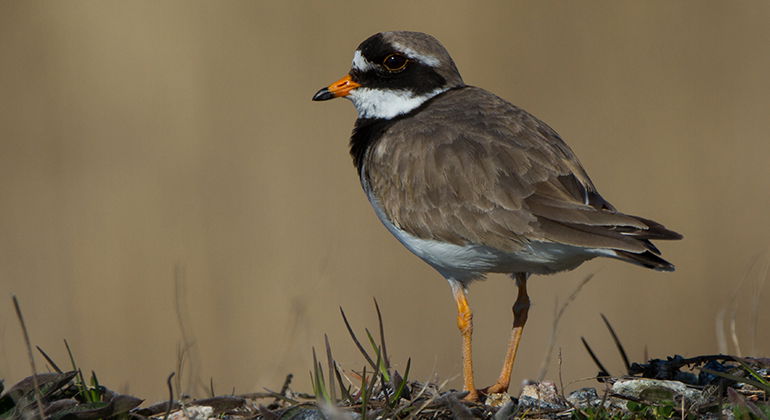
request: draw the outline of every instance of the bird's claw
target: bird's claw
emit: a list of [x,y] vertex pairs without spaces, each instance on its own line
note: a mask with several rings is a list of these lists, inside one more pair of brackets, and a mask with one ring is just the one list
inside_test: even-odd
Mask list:
[[495,384],[485,388],[481,390],[481,393],[485,395],[495,394],[502,393],[506,393],[508,390],[508,386],[503,385],[499,383],[495,383]]

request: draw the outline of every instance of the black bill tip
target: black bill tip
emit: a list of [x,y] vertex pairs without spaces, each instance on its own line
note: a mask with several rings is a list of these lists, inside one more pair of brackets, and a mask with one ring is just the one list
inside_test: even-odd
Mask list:
[[313,102],[314,101],[322,101],[329,100],[335,98],[335,97],[334,93],[330,92],[328,88],[329,87],[325,87],[321,89],[312,97]]

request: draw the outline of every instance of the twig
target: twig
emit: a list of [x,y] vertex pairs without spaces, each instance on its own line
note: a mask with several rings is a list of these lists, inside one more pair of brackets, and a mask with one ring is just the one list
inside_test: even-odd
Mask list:
[[765,284],[768,279],[768,274],[770,271],[770,261],[765,261],[765,263],[761,269],[756,283],[754,293],[752,293],[752,305],[751,322],[750,322],[752,333],[752,344],[751,348],[752,354],[756,354],[757,350],[756,347],[758,334],[759,316],[762,302],[761,297]]
[[749,281],[750,275],[753,271],[755,266],[759,263],[759,255],[755,255],[752,259],[748,269],[744,274],[743,277],[736,288],[734,289],[731,297],[729,315],[729,327],[730,337],[735,349],[735,354],[741,358],[743,355],[740,346],[739,337],[738,339],[736,324],[736,320],[738,308],[738,298],[739,292],[747,281]]
[[[176,386],[180,394],[191,393],[194,388],[206,392],[206,386],[203,380],[200,376],[200,359],[196,350],[196,341],[194,333],[192,329],[187,321],[190,317],[186,302],[186,289],[185,285],[186,277],[186,270],[184,265],[180,264],[176,264],[174,268],[174,306],[176,318],[179,330],[181,334],[180,356],[183,360],[179,360],[178,373],[176,379]],[[189,371],[184,389],[182,386],[183,377],[182,372],[184,368],[183,364],[186,364]]]
[[293,378],[293,374],[289,373],[286,377],[282,386],[280,390],[280,394],[285,396],[288,391],[288,390]]
[[[435,401],[438,395],[433,395],[429,398],[419,407],[406,418],[410,419],[417,418],[418,415],[427,407]],[[414,398],[410,404],[410,405],[417,401],[417,398],[421,396],[428,386],[427,381],[425,385],[418,395],[418,397]],[[397,413],[398,413],[402,410],[400,409]]]
[[541,382],[545,378],[555,346],[557,336],[558,326],[561,319],[570,303],[574,301],[583,287],[593,278],[594,274],[590,274],[582,280],[568,297],[555,314],[546,354],[541,365],[540,371],[538,375],[538,382]]
[[182,399],[183,392],[182,383],[183,370],[185,363],[185,356],[189,348],[185,343],[181,343],[183,344],[178,344],[177,351],[177,373],[175,381],[177,390],[179,396],[180,402]]
[[564,393],[564,386],[562,374],[562,361],[563,363],[561,347],[560,349],[559,347],[558,358],[558,376],[560,389],[560,393],[562,397],[565,401],[568,401]]
[[733,309],[730,313],[730,329],[731,337],[735,350],[737,356],[741,357],[742,353],[740,347],[739,339],[737,334],[736,321],[737,310]]
[[12,294],[12,299],[19,322],[22,330],[32,372],[32,380],[35,393],[35,397],[39,412],[40,418],[41,420],[45,420],[45,413],[42,401],[42,397],[39,386],[34,358],[28,332],[23,317],[17,297]]
[[[718,352],[722,354],[727,354],[729,353],[727,341],[725,334],[725,317],[726,309],[722,307],[717,313],[715,317],[715,334],[718,348]],[[647,360],[646,356],[644,360]]]
[[280,418],[280,417],[262,405],[258,405],[258,410],[262,416],[263,419],[268,420],[275,420]]
[[589,418],[589,415],[579,406],[570,401],[566,396],[564,392],[565,387],[564,386],[562,374],[562,353],[560,348],[558,353],[559,373],[560,394],[564,402],[573,410],[582,414],[585,418]]
[[171,412],[173,404],[174,399],[173,392],[172,380],[175,375],[175,372],[173,372],[168,376],[167,381],[167,385],[169,393],[169,399],[166,413],[165,414],[163,420],[167,420]]
[[[237,395],[238,397],[246,399],[251,399],[274,398],[277,400],[287,401],[291,404],[298,404],[299,401],[280,394],[276,392],[266,389],[266,392],[259,392],[245,393]],[[315,396],[307,394],[299,393],[295,393],[298,397],[306,399],[313,399]]]
[[398,418],[398,416],[402,411],[408,407],[412,407],[422,396],[426,391],[429,385],[427,380],[423,385],[419,392],[410,400],[408,404],[404,404],[395,411],[392,415],[393,418]]

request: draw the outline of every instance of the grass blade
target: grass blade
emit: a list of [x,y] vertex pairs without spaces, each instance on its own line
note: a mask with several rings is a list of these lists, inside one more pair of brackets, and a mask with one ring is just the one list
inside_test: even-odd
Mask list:
[[40,352],[52,368],[58,373],[63,373],[62,371],[50,357],[43,351],[41,347],[36,345],[36,349]]
[[336,395],[336,390],[334,381],[335,379],[334,371],[335,363],[333,358],[329,341],[328,336],[324,334],[325,345],[326,349],[328,365],[328,370],[329,382],[328,387],[330,395],[331,402],[335,405],[337,400]]
[[[374,388],[376,384],[378,376],[376,370],[372,372],[372,377],[366,394],[369,398],[374,392]],[[377,358],[377,364],[378,366],[382,363],[381,358],[381,351],[378,347],[376,350]]]
[[623,346],[616,333],[614,329],[604,314],[600,314],[601,317],[608,329],[612,337],[614,342],[620,353],[624,363],[626,369],[626,373],[630,371],[630,363],[626,353]]
[[716,371],[706,368],[701,368],[701,371],[740,383],[744,383],[753,386],[766,392],[770,394],[770,386],[761,383],[748,378]]
[[401,398],[401,396],[405,390],[409,375],[410,368],[411,362],[411,358],[409,358],[407,362],[403,378],[401,380],[397,385],[394,393],[391,399],[390,404],[393,409]]
[[313,396],[317,398],[318,394],[319,396],[319,391],[317,386],[317,382],[313,373],[313,370],[311,370],[310,369],[309,374],[311,378],[311,384],[313,388]]
[[377,370],[377,368],[374,364],[373,360],[368,354],[357,338],[350,325],[342,307],[340,307],[340,310],[343,320],[350,335],[359,350],[367,361],[372,367],[373,369]]
[[94,371],[92,371],[90,381],[92,386],[87,390],[88,400],[89,402],[94,403],[102,402],[103,387],[100,384],[96,375]]
[[350,388],[345,386],[340,372],[338,367],[336,363],[334,365],[334,372],[336,376],[337,380],[339,384],[341,394],[343,399],[351,403],[354,401],[350,393]]
[[378,326],[380,334],[380,345],[382,349],[384,363],[388,370],[389,370],[391,366],[390,363],[386,347],[384,331],[383,322],[381,312],[376,298],[373,298],[375,307],[377,313],[378,321]]
[[385,379],[385,381],[390,382],[390,375],[387,368],[384,364],[384,360],[382,356],[382,351],[380,347],[375,342],[372,335],[369,330],[365,328],[365,331],[370,342],[372,346],[376,353],[378,362],[376,368],[375,366],[375,371],[380,373]]
[[598,378],[610,377],[610,375],[596,356],[587,342],[584,337],[581,337],[581,341],[592,359],[599,369],[599,372],[596,379],[602,380]]
[[45,418],[44,408],[42,401],[42,396],[38,381],[37,372],[28,331],[24,320],[20,305],[16,296],[12,294],[12,299],[16,314],[21,328],[28,355],[28,357],[32,373],[32,379],[34,390],[35,399],[41,419]]
[[78,388],[81,395],[86,399],[88,398],[87,393],[87,386],[83,375],[81,370],[77,366],[72,352],[67,340],[63,339],[72,367],[72,370],[77,372],[76,382],[76,387]]
[[745,360],[739,357],[734,357],[734,360],[738,362],[747,372],[759,382],[765,385],[770,386],[770,382],[769,382],[764,378],[750,366],[748,364]]
[[318,381],[318,376],[317,359],[314,347],[312,347],[313,361],[313,368],[310,372],[311,377],[311,381],[313,388],[313,394],[317,400],[321,393],[320,388]]
[[316,355],[315,349],[313,347],[313,362],[315,374],[314,391],[316,399],[317,400],[321,398],[328,403],[332,403],[331,402],[328,391],[326,385],[324,377],[322,365],[318,361]]
[[363,371],[361,378],[362,383],[361,386],[361,418],[365,420],[367,419],[367,407],[369,396],[367,391],[366,372],[366,366],[364,366]]

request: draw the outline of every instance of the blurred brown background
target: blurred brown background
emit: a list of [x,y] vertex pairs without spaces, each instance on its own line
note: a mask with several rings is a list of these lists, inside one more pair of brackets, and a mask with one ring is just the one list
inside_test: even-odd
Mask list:
[[[721,350],[715,326],[719,311],[734,308],[742,353],[768,356],[770,315],[765,304],[770,226],[770,24],[770,2],[560,2],[179,2],[15,2],[0,2],[0,375],[10,384],[30,373],[10,294],[19,296],[33,341],[63,365],[68,365],[62,339],[68,339],[82,369],[96,371],[105,385],[154,400],[165,397],[165,377],[174,370],[181,336],[175,308],[175,277],[182,280],[182,318],[193,341],[185,390],[201,396],[189,378],[212,379],[218,392],[277,389],[288,371],[297,374],[297,388],[307,390],[312,346],[320,347],[327,332],[339,360],[349,369],[363,365],[341,322],[337,307],[343,305],[356,328],[377,328],[371,298],[377,296],[384,313],[391,355],[400,367],[412,356],[415,378],[456,378],[449,384],[460,386],[460,344],[450,292],[442,278],[391,238],[368,206],[347,153],[347,141],[356,113],[348,102],[312,103],[312,93],[345,74],[357,44],[378,30],[425,30],[440,39],[453,55],[467,83],[482,86],[531,111],[557,129],[578,154],[604,196],[622,210],[656,219],[685,234],[685,241],[660,244],[666,257],[679,266],[674,274],[661,274],[606,259],[590,262],[574,272],[533,279],[530,289],[534,302],[513,381],[536,376],[548,344],[556,299],[561,303],[587,274],[597,274],[568,309],[555,346],[562,349],[564,379],[573,388],[594,383],[574,381],[596,373],[578,338],[585,335],[614,374],[622,367],[598,313],[609,316],[633,359],[641,362],[645,345],[651,356],[708,354]],[[476,320],[475,355],[479,385],[491,384],[498,370],[510,326],[514,288],[508,278],[495,276],[470,290]],[[548,378],[558,379],[554,360]]]

